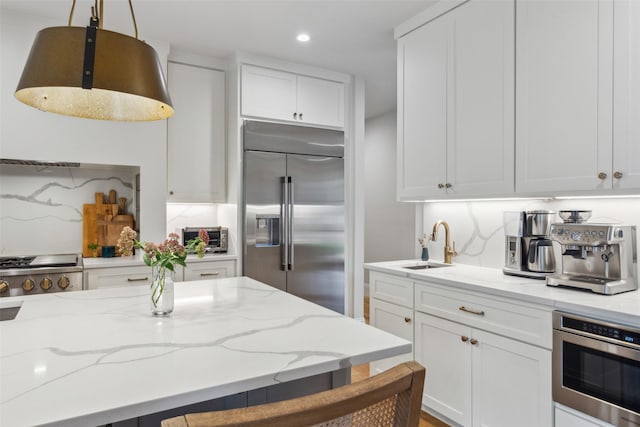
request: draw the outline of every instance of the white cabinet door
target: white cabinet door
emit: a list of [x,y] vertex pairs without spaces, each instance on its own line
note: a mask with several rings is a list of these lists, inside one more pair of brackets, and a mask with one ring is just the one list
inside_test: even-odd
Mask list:
[[422,200],[431,196],[444,196],[443,186],[446,181],[447,107],[449,46],[451,26],[449,13],[401,38],[398,42],[398,112],[397,126],[398,134],[397,175],[397,192],[399,200]]
[[194,262],[188,263],[186,268],[184,269],[183,281],[203,280],[227,277],[235,277],[235,261],[229,261]]
[[[413,342],[413,312],[412,308],[407,308],[372,298],[370,304],[370,324],[375,327],[407,340]],[[413,360],[413,353],[409,353],[377,361],[371,362],[370,367],[371,375],[374,375],[403,362]]]
[[534,0],[518,2],[516,22],[516,48],[517,56],[516,71],[516,189],[519,193],[605,189],[611,188],[612,142],[612,111],[613,9],[611,0],[569,1]]
[[215,70],[202,67],[169,62],[168,67],[168,83],[175,113],[168,121],[168,202],[226,202],[226,136],[225,125],[226,121],[225,108],[225,75],[223,71]]
[[436,197],[500,195],[511,194],[514,190],[514,1],[485,2],[473,0],[403,36],[398,43],[398,165],[397,186],[398,198],[402,200],[418,200]]
[[268,118],[290,121],[297,119],[296,111],[297,85],[296,75],[281,71],[247,65],[242,65],[241,76],[241,104],[242,116],[249,117]]
[[469,342],[471,334],[471,328],[460,324],[422,313],[416,313],[415,334],[415,360],[425,366],[427,374],[423,394],[423,404],[461,425],[470,426],[472,418],[471,404],[472,383],[471,358],[472,354]]
[[614,141],[613,164],[613,188],[618,189],[640,189],[640,2],[636,0],[618,0],[613,3],[615,24],[614,31],[614,124],[613,137]]
[[549,426],[553,424],[553,407],[551,391],[551,351],[543,349],[486,332],[474,329],[470,340],[472,351],[473,391],[472,395],[473,407],[473,425],[490,427],[513,426],[529,427]]
[[453,89],[448,106],[449,119],[446,160],[447,166],[447,195],[477,195],[508,194],[514,192],[514,75],[515,71],[514,42],[514,1],[477,1],[472,0],[454,11],[453,70],[447,74],[453,77]]
[[150,285],[152,277],[152,268],[144,265],[139,267],[123,267],[111,268],[91,269],[85,271],[85,283],[86,289],[92,289],[109,288],[130,286],[143,285]]
[[341,128],[344,127],[344,114],[345,92],[344,84],[327,80],[303,76],[297,76],[297,105],[298,121],[325,126],[337,127]]

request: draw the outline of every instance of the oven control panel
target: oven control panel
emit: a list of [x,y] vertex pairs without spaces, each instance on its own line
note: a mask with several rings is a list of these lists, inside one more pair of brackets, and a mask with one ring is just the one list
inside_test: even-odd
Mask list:
[[598,322],[585,319],[562,316],[562,329],[570,331],[572,330],[581,333],[586,333],[600,337],[606,338],[629,345],[640,347],[640,331],[635,330],[623,326],[610,324],[605,322]]

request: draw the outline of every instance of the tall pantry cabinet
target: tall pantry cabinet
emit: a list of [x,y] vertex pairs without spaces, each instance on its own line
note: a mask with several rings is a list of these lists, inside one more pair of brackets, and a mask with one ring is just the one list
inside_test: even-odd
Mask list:
[[514,1],[487,1],[473,0],[434,18],[419,27],[398,34],[398,139],[398,199],[403,200],[420,200],[437,197],[486,195],[513,193],[514,37]]

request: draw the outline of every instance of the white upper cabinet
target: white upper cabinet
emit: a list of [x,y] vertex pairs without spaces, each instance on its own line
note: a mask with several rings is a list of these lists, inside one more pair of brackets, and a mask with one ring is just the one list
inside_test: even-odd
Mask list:
[[241,116],[246,117],[264,118],[301,124],[340,128],[344,128],[345,100],[345,87],[343,83],[276,70],[243,64],[241,74]]
[[398,39],[398,196],[400,200],[411,200],[453,196],[505,195],[513,193],[514,175],[514,1],[492,1],[472,0],[437,18]]
[[168,63],[168,85],[175,110],[175,114],[168,121],[168,202],[226,202],[226,152],[225,75],[224,71],[172,62]]
[[614,4],[614,87],[613,170],[613,188],[623,190],[640,188],[640,2],[636,0],[616,0]]
[[517,175],[516,190],[520,193],[592,190],[612,188],[613,161],[612,157],[613,131],[612,125],[613,45],[613,4],[611,0],[549,1],[518,1],[516,23],[517,32],[516,125],[516,167]]

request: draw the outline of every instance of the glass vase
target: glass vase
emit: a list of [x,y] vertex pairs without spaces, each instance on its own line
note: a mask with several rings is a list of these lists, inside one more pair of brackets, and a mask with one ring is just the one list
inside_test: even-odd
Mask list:
[[152,266],[152,278],[151,287],[150,306],[152,314],[159,316],[169,315],[174,310],[174,272],[164,267],[156,266]]

